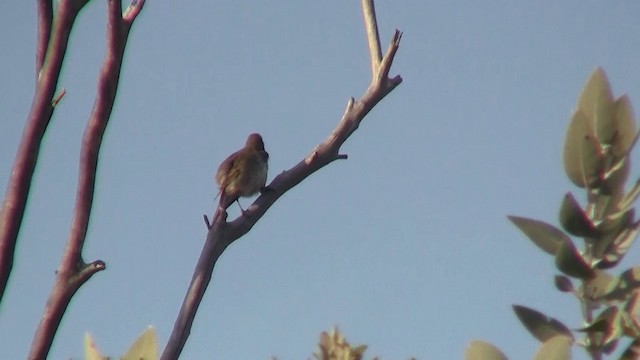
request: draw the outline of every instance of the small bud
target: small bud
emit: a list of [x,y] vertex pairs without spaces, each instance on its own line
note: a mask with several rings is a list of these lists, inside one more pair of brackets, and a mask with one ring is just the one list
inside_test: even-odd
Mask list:
[[556,275],[554,279],[555,285],[558,290],[562,292],[573,292],[574,288],[570,279],[567,277],[563,275]]

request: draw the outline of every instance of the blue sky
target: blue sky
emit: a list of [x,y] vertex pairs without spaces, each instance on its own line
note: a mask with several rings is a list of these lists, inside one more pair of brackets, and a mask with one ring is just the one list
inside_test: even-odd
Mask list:
[[[579,93],[594,67],[604,66],[616,96],[628,93],[636,108],[640,107],[640,51],[637,46],[639,2],[602,0],[442,2],[409,0],[377,2],[377,14],[384,49],[396,27],[405,33],[391,73],[403,75],[404,82],[371,112],[342,150],[350,159],[330,164],[282,197],[246,236],[232,245],[218,262],[182,359],[305,359],[315,350],[319,333],[337,325],[353,344],[369,343],[368,355],[389,359],[461,359],[468,342],[480,338],[498,346],[513,359],[530,358],[539,344],[518,323],[510,304],[524,304],[558,318],[574,329],[581,325],[577,300],[553,289],[553,260],[536,248],[505,218],[510,213],[555,223],[562,195],[570,190],[585,200],[564,176],[560,157],[565,129]],[[216,189],[213,177],[219,163],[243,144],[248,133],[261,132],[270,155],[270,179],[299,161],[336,126],[350,95],[359,98],[370,82],[370,68],[359,1],[341,0],[285,2],[227,0],[183,3],[148,1],[132,30],[113,114],[102,146],[93,215],[83,255],[87,261],[102,259],[108,266],[80,289],[64,319],[51,352],[50,359],[81,359],[83,334],[90,331],[105,354],[120,355],[148,325],[155,325],[162,346],[167,341],[206,234],[201,214],[213,212]],[[57,109],[44,140],[20,237],[11,282],[0,309],[0,348],[7,360],[25,357],[50,290],[68,232],[75,194],[80,141],[95,93],[96,77],[104,54],[105,2],[92,1],[79,16],[59,85],[68,91]],[[3,3],[0,20],[0,185],[5,186],[33,93],[34,75],[35,3],[16,1]],[[632,249],[622,268],[640,263],[638,249]],[[586,358],[577,348],[573,358]]]

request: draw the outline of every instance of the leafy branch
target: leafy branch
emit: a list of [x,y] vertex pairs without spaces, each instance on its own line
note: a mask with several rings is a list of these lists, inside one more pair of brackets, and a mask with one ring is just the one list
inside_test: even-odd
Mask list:
[[[630,154],[639,136],[629,98],[625,95],[614,99],[606,74],[600,67],[592,74],[582,92],[568,127],[563,154],[565,172],[574,185],[584,190],[585,206],[581,204],[571,192],[566,193],[561,203],[559,217],[562,230],[542,221],[509,215],[510,220],[540,249],[553,257],[559,274],[554,277],[555,286],[559,291],[571,294],[578,300],[585,325],[571,330],[561,322],[538,311],[521,305],[514,305],[514,311],[527,330],[542,343],[534,359],[570,359],[572,345],[582,346],[594,360],[598,360],[613,352],[624,338],[631,339],[620,359],[639,359],[640,323],[637,317],[639,308],[640,267],[631,267],[614,276],[610,271],[619,264],[640,232],[640,221],[636,219],[633,205],[640,195],[640,179],[628,191],[624,191],[630,170]],[[498,349],[489,344],[474,341],[467,352],[467,359],[507,359]]]

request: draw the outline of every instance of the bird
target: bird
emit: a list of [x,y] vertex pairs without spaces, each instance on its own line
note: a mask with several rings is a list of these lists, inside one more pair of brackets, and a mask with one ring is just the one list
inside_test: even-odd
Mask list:
[[220,164],[215,177],[219,189],[218,196],[220,194],[219,207],[225,210],[234,202],[237,202],[243,214],[246,213],[238,201],[239,197],[250,197],[266,189],[265,187],[267,176],[269,155],[265,150],[264,142],[260,134],[253,133],[248,136],[244,147],[230,155]]

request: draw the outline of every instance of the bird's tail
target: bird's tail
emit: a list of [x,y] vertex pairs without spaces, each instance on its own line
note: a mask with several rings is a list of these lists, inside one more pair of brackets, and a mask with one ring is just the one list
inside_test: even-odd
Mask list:
[[237,197],[233,197],[228,195],[223,192],[219,192],[217,196],[220,196],[220,199],[218,205],[221,208],[226,210],[231,204],[237,200]]
[[[219,191],[215,197],[214,200],[220,197],[218,204],[215,209],[213,213],[212,222],[206,221],[209,230],[217,220],[219,216],[222,216],[221,213],[226,213],[226,210],[235,200],[232,199],[221,191]],[[225,215],[226,219],[226,214]],[[205,218],[206,220],[206,215]]]

